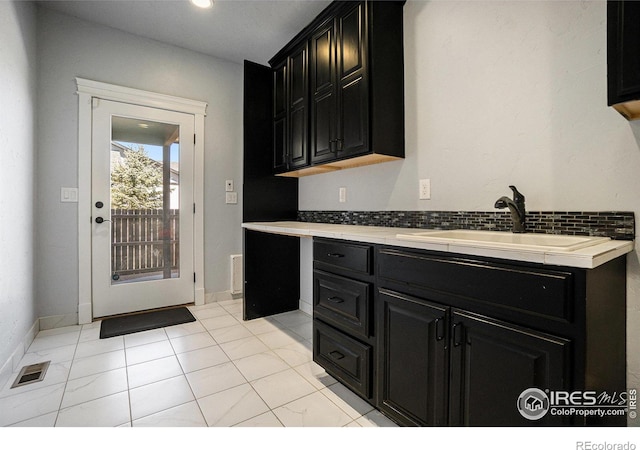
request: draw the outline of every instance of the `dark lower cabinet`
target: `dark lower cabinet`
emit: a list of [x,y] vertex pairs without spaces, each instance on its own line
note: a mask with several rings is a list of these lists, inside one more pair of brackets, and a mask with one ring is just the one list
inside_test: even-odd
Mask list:
[[447,308],[436,304],[394,292],[381,290],[378,296],[379,315],[378,326],[380,337],[378,344],[379,364],[378,368],[379,386],[378,400],[380,410],[398,422],[412,426],[446,425],[447,419],[448,353],[446,326],[447,318]]
[[[466,426],[526,426],[532,424],[517,411],[516,402],[521,393],[531,387],[555,390],[567,389],[570,341],[564,339],[503,323],[465,311],[454,309],[419,298],[381,289],[377,300],[381,308],[378,326],[382,334],[378,345],[379,359],[379,409],[400,423],[415,426],[441,425]],[[548,416],[534,424],[542,426],[568,424],[567,418]]]
[[[528,426],[533,422],[524,418],[516,408],[516,401],[521,393],[531,387],[553,390],[569,390],[570,341],[565,339],[497,321],[468,312],[454,309],[451,315],[451,355],[449,417],[449,425],[482,426]],[[567,417],[547,415],[533,424],[540,426],[571,424]]]
[[[625,426],[626,416],[588,416],[555,414],[550,411],[538,418],[530,417],[537,409],[536,398],[524,392],[532,388],[545,392],[572,392],[592,391],[617,395],[626,390],[626,261],[623,256],[593,269],[562,267],[316,238],[314,242],[314,361],[397,423],[406,426],[547,426],[588,425]],[[529,413],[521,414],[520,409],[525,404],[530,406]]]
[[624,380],[625,316],[626,303],[625,258],[619,258],[594,269],[571,268],[389,247],[378,247],[376,253],[376,322],[378,366],[378,408],[401,425],[507,426],[624,425],[624,416],[589,417],[548,413],[534,420],[521,415],[517,399],[527,390],[579,392],[587,390],[599,392],[623,392],[626,388]]

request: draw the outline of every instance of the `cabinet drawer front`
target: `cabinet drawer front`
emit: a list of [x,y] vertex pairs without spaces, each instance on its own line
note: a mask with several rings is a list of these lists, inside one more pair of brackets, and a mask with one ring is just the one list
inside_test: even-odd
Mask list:
[[314,313],[329,322],[343,329],[348,330],[365,338],[369,336],[370,308],[370,284],[316,270],[314,274]]
[[571,322],[573,318],[571,300],[573,295],[574,273],[557,270],[516,266],[463,258],[446,258],[431,254],[421,254],[407,253],[393,249],[382,249],[378,258],[379,278],[405,283],[434,292],[440,292],[467,300],[476,301],[491,307],[515,311],[567,322]]
[[329,265],[354,271],[363,274],[371,274],[371,246],[321,240],[314,240],[314,260]]
[[329,373],[356,392],[366,398],[371,398],[371,376],[372,350],[371,346],[365,345],[318,320],[314,320],[314,332],[313,347],[314,361],[321,365]]

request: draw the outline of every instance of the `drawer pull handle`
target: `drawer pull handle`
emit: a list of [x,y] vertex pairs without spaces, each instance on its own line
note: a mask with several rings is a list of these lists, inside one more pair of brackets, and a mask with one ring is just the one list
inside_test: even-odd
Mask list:
[[336,296],[331,296],[333,297],[328,297],[327,300],[334,303],[343,303],[344,301],[345,300],[341,298]]
[[333,359],[338,360],[342,359],[346,356],[340,352],[335,350],[329,353],[329,354]]
[[328,253],[327,255],[328,257],[337,258],[342,258],[346,256],[344,254],[336,253]]

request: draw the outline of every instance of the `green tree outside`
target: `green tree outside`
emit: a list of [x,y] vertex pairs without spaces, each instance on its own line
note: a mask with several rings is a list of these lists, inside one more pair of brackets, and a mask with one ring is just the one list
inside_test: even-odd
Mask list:
[[149,158],[143,146],[139,145],[135,148],[131,148],[124,151],[124,161],[113,168],[111,174],[111,209],[162,209],[162,170],[157,162]]

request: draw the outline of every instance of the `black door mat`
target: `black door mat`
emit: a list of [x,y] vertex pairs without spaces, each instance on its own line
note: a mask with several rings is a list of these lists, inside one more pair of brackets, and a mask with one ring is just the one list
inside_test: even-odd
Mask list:
[[181,307],[134,314],[125,316],[104,319],[101,323],[100,339],[129,334],[137,332],[150,330],[158,328],[192,322],[196,320],[189,310],[185,307]]

